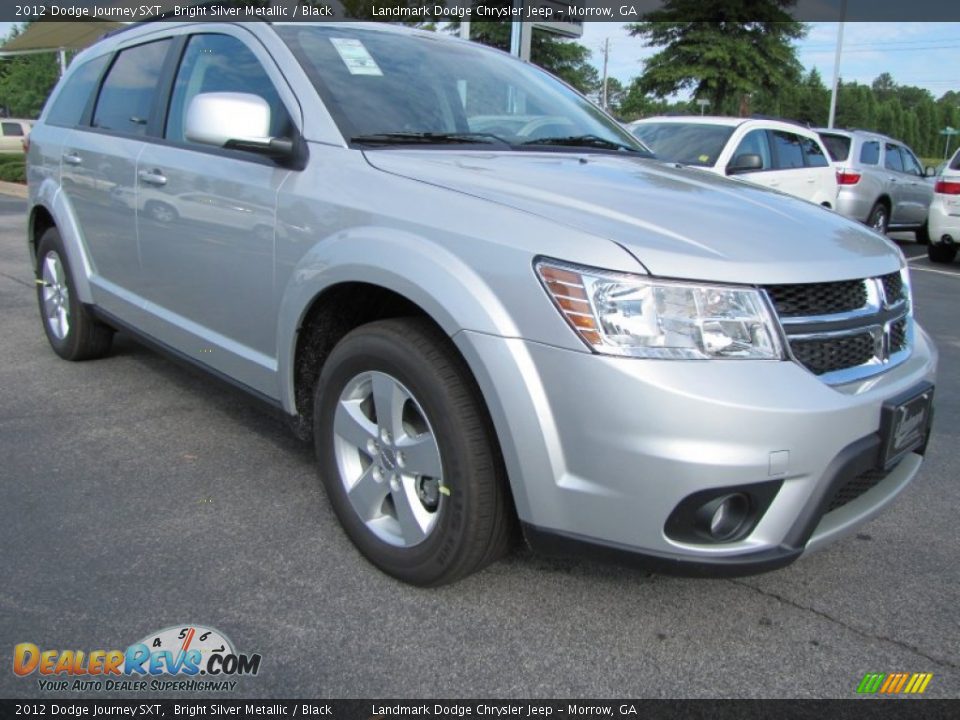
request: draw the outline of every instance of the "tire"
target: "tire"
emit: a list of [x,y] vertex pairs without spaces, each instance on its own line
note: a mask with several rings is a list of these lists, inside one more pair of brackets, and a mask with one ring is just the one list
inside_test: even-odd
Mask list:
[[927,248],[928,256],[931,262],[944,264],[953,262],[957,254],[957,247],[951,245],[935,244],[930,244]]
[[915,232],[915,239],[918,244],[923,245],[930,245],[929,227],[927,222],[925,221],[923,225]]
[[453,582],[489,564],[506,553],[512,543],[514,520],[502,461],[483,402],[467,368],[447,337],[426,319],[406,318],[373,322],[351,331],[336,345],[323,366],[314,399],[314,437],[321,477],[333,508],[348,536],[370,562],[397,579],[419,586],[436,586]]
[[38,303],[45,333],[52,348],[63,359],[77,361],[100,358],[108,353],[112,342],[114,331],[94,318],[76,295],[75,285],[59,231],[55,228],[50,228],[41,236],[37,252],[36,283]]
[[873,206],[867,219],[866,224],[881,234],[886,235],[889,224],[889,211],[884,203],[878,202]]

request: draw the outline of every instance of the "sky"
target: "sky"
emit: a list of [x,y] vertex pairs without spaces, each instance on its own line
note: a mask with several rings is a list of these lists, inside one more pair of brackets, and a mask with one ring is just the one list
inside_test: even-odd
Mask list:
[[[844,49],[841,62],[841,77],[846,81],[869,83],[882,72],[889,72],[898,84],[914,85],[928,89],[937,99],[948,90],[960,90],[960,23],[911,23],[899,22],[877,23],[847,22],[844,27]],[[603,56],[602,49],[606,38],[610,39],[609,74],[625,84],[642,72],[642,60],[657,51],[643,45],[641,40],[630,37],[621,23],[587,22],[581,42],[592,50],[591,62],[601,69]],[[799,59],[806,69],[817,67],[827,87],[832,81],[838,22],[808,23],[808,36],[797,43]],[[0,37],[4,37],[11,29],[12,23],[0,23]]]
[[[877,23],[847,22],[844,29],[840,74],[843,80],[869,84],[881,72],[889,72],[898,84],[913,85],[928,89],[937,99],[949,90],[960,91],[960,23]],[[611,23],[584,23],[584,34],[580,41],[593,51],[591,62],[598,67],[602,67],[604,40],[610,38],[609,74],[625,84],[642,72],[642,61],[657,50],[645,47],[639,39],[630,37],[623,25]],[[837,22],[807,23],[808,31],[807,37],[796,43],[801,64],[807,70],[816,67],[828,88],[832,81],[838,26]]]

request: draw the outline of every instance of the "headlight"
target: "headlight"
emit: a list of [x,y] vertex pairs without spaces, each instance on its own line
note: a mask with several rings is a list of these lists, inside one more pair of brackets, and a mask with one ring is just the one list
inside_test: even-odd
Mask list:
[[599,353],[654,359],[782,359],[783,354],[776,322],[760,292],[753,288],[703,285],[611,272],[540,259],[535,265],[536,272],[559,311],[586,344]]

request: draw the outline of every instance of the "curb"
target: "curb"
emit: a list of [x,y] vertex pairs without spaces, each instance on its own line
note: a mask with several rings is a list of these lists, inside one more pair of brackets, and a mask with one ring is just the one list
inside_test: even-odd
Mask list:
[[28,187],[25,185],[10,182],[0,181],[0,194],[17,197],[21,199],[28,199]]

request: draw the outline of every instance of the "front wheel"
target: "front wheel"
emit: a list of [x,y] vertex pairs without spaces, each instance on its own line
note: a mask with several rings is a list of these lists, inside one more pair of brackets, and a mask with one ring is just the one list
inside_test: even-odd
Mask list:
[[931,244],[927,246],[928,257],[932,263],[949,263],[953,262],[957,254],[957,248],[951,245],[937,244]]
[[95,319],[77,297],[71,272],[60,235],[56,228],[50,228],[43,234],[38,245],[36,276],[37,296],[45,332],[52,349],[62,358],[75,361],[99,358],[107,354],[112,343],[113,330]]
[[512,531],[512,512],[500,455],[482,400],[464,363],[447,337],[425,319],[408,318],[373,322],[351,332],[334,348],[324,365],[315,394],[315,442],[321,474],[331,504],[350,539],[375,566],[405,582],[425,587],[453,582],[487,565],[509,549]]

